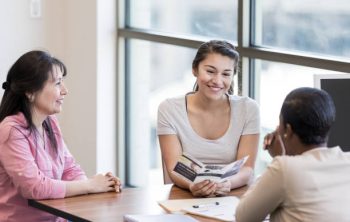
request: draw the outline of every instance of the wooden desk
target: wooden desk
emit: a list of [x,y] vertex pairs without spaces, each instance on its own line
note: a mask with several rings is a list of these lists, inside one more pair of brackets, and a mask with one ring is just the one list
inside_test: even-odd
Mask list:
[[[36,208],[64,218],[73,221],[95,221],[93,222],[123,221],[123,215],[128,214],[163,214],[167,212],[158,205],[157,201],[172,199],[182,199],[193,198],[190,192],[184,190],[172,185],[164,185],[164,186],[145,188],[129,188],[125,189],[120,193],[108,192],[110,193],[92,194],[61,199],[49,200],[28,200],[29,205]],[[230,195],[239,197],[247,190],[246,186],[232,191],[231,191]],[[198,216],[192,216],[200,221],[207,222],[216,221],[214,220]]]

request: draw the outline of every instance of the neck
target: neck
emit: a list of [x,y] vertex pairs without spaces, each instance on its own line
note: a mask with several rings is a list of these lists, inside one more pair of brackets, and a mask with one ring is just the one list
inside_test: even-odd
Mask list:
[[192,96],[192,103],[197,107],[203,110],[210,110],[217,109],[222,106],[226,106],[230,104],[229,103],[227,96],[225,95],[220,99],[216,100],[212,100],[207,98],[203,96],[198,92],[195,92]]
[[42,127],[42,125],[44,121],[47,117],[47,115],[42,115],[34,109],[33,108],[32,117],[32,121],[34,125],[37,129],[38,130],[40,131]]
[[296,155],[299,155],[310,150],[321,147],[325,147],[327,146],[326,143],[322,143],[322,144],[305,145],[301,145],[300,144],[299,149],[296,150]]

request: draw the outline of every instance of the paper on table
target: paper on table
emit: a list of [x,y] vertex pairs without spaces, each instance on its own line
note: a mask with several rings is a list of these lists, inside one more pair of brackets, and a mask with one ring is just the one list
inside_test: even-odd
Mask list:
[[234,221],[235,219],[235,210],[239,200],[237,197],[237,201],[234,196],[231,203],[225,203],[217,205],[209,205],[196,208],[192,207],[190,207],[182,209],[184,212],[188,213],[205,217],[212,218],[223,221]]
[[163,221],[170,222],[179,222],[177,221],[186,222],[198,222],[198,221],[191,217],[186,215],[172,214],[168,214],[150,215],[146,215],[126,214],[128,215],[124,215],[124,221],[127,222],[165,222]]
[[[203,198],[185,199],[167,200],[158,202],[164,209],[172,213],[181,211],[182,212],[194,214],[206,217],[218,219],[224,221],[234,221],[234,215],[236,207],[238,204],[239,200],[237,197],[229,196],[227,197]],[[204,206],[196,208],[192,206]],[[218,205],[212,204],[218,202]]]

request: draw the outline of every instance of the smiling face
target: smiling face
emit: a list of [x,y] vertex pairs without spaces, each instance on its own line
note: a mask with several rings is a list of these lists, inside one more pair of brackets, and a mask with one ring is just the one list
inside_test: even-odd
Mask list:
[[61,69],[57,66],[53,66],[52,73],[48,73],[49,77],[44,86],[42,90],[34,94],[33,109],[35,114],[42,117],[46,117],[46,116],[61,112],[64,96],[67,95],[67,90],[63,82],[63,75]]
[[193,70],[194,75],[197,77],[198,91],[199,94],[203,95],[209,99],[215,100],[225,98],[225,95],[228,91],[232,83],[234,71],[235,61],[229,57],[216,53],[209,53],[204,60],[199,63],[198,68]]

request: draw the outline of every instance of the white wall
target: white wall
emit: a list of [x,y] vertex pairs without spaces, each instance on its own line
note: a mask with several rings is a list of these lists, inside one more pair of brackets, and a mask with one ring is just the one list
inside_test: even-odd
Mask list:
[[[69,91],[64,104],[63,111],[59,117],[65,140],[71,152],[89,175],[93,175],[97,172],[109,170],[116,173],[116,135],[116,126],[115,122],[116,100],[115,89],[116,85],[115,74],[116,65],[115,50],[115,4],[113,0],[41,0],[42,6],[42,18],[31,18],[29,11],[30,0],[0,0],[0,25],[1,29],[0,38],[0,83],[4,82],[8,70],[17,58],[25,52],[34,49],[46,49],[65,63],[68,69],[68,75],[65,81]],[[3,92],[1,89],[1,97]]]

